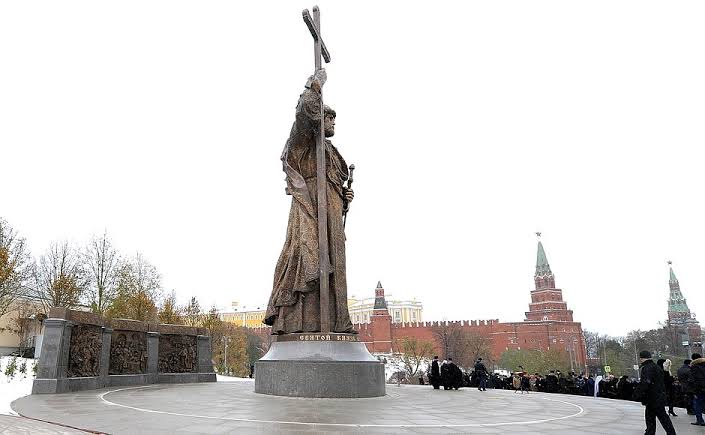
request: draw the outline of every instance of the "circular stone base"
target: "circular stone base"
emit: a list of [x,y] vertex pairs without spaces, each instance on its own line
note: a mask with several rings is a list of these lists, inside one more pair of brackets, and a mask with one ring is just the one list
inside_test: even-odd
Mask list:
[[[297,334],[294,338],[291,333],[286,339],[272,343],[266,355],[255,364],[255,393],[293,397],[324,398],[361,398],[385,396],[384,365],[369,353],[364,343],[354,341],[358,337],[340,334]],[[319,337],[314,340],[299,339],[300,337]]]
[[[111,388],[73,393],[32,395],[21,398],[12,403],[13,410],[24,416],[62,424],[53,432],[34,428],[25,433],[64,434],[70,432],[68,426],[98,433],[123,434],[143,433],[150,434],[196,433],[211,434],[295,434],[312,433],[377,434],[487,434],[582,435],[586,434],[639,435],[644,433],[644,409],[638,402],[558,394],[537,393],[521,394],[506,390],[488,390],[484,393],[470,387],[452,391],[434,390],[431,386],[405,385],[390,385],[385,396],[366,399],[316,399],[281,397],[254,393],[252,380],[221,381],[228,378],[219,377],[218,383],[178,384],[155,384],[146,386]],[[671,417],[677,433],[703,435],[703,431],[691,425],[684,409],[676,409],[677,417]],[[19,426],[11,424],[8,431],[17,434]]]

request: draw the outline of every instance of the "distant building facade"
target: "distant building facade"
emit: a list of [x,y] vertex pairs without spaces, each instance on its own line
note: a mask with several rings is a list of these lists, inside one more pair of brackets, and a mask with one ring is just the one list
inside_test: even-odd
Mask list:
[[[262,307],[257,307],[256,309],[245,307],[240,308],[238,302],[233,302],[231,310],[221,312],[220,315],[221,320],[232,323],[238,326],[249,328],[262,328],[265,311]],[[412,322],[421,322],[423,319],[423,307],[421,302],[414,300],[405,300],[391,299],[388,303],[389,314],[392,318],[393,323]],[[354,324],[361,324],[370,323],[374,305],[375,298],[358,299],[351,297],[348,301],[348,306],[351,319]],[[378,288],[381,288],[381,282],[378,282]]]
[[[42,327],[43,320],[46,319],[45,308],[41,300],[34,297],[24,296],[18,298],[11,304],[7,313],[0,318],[0,356],[16,353],[29,356],[33,355],[38,356],[41,345]],[[88,307],[82,305],[76,308],[78,310],[88,310]]]
[[239,303],[233,301],[231,311],[225,311],[220,313],[220,320],[227,322],[232,323],[238,326],[249,328],[260,328],[262,327],[265,314],[265,310],[260,307],[254,309],[246,307],[239,308]]

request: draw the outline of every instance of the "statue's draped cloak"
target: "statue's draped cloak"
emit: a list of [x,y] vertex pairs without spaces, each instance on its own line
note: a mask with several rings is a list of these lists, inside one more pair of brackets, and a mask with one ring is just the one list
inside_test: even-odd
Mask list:
[[[296,119],[281,157],[287,183],[287,194],[292,195],[292,200],[285,242],[275,269],[273,288],[263,322],[272,326],[272,334],[320,331],[320,313],[316,158],[316,133],[320,128],[320,94],[308,87],[300,97],[296,111]],[[345,255],[345,238],[343,224],[343,184],[348,178],[348,170],[346,162],[330,141],[326,140],[327,199],[328,207],[328,237],[331,275],[329,281],[330,323],[332,332],[353,332],[347,306],[347,293]]]

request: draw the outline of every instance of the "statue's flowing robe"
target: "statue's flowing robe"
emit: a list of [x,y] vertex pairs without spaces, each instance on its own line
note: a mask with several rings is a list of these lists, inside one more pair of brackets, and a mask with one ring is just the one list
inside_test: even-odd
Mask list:
[[[273,288],[265,316],[264,323],[272,326],[272,334],[320,331],[320,311],[318,233],[316,157],[316,140],[321,121],[320,94],[308,87],[300,97],[296,111],[296,118],[281,158],[287,182],[287,192],[292,198],[285,243],[275,269]],[[348,170],[346,162],[330,141],[326,140],[326,162],[328,217],[328,237],[331,275],[329,281],[329,313],[332,332],[354,332],[348,312],[345,255],[345,238],[343,224],[343,211],[344,203],[343,184],[348,178]]]

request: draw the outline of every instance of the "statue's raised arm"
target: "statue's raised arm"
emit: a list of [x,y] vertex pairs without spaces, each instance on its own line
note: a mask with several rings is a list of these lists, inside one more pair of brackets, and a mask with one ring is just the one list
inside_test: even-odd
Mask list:
[[308,135],[314,135],[319,127],[321,118],[321,94],[322,88],[326,81],[327,77],[325,70],[321,69],[307,79],[304,91],[300,96],[296,111],[296,129],[300,133]]

